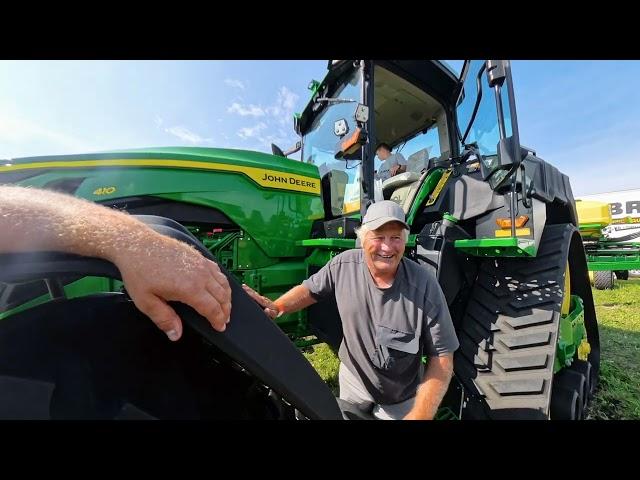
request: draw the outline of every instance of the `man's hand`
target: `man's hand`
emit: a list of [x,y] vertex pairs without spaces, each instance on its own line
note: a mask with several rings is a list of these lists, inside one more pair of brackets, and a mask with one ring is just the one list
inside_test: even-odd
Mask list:
[[247,294],[263,308],[266,315],[272,320],[276,318],[279,314],[279,310],[273,301],[264,296],[261,295],[251,288],[245,284],[242,284],[242,287]]
[[182,323],[176,312],[168,305],[167,301],[178,301],[190,306],[209,321],[213,328],[221,332],[225,330],[230,318],[231,308],[231,291],[227,278],[220,270],[217,264],[205,258],[193,248],[179,241],[152,232],[137,249],[129,246],[117,255],[114,262],[120,271],[127,291],[139,310],[146,314],[172,341],[178,340],[182,334]]
[[179,301],[190,306],[206,318],[217,331],[224,331],[231,313],[231,291],[228,281],[217,265],[186,244],[162,235],[128,214],[64,194],[40,189],[0,185],[0,252],[45,251],[58,251],[105,259],[115,264],[120,271],[127,290],[137,307],[174,341],[182,335],[182,324],[176,312],[168,305],[167,301]]
[[302,285],[297,285],[281,296],[277,300],[273,301],[261,295],[244,283],[242,286],[246,293],[258,303],[263,308],[266,315],[272,320],[285,313],[292,313],[300,310],[312,304],[317,302],[311,295],[308,289]]
[[397,175],[406,171],[406,167],[407,166],[403,165],[395,164],[397,165],[393,165],[390,169],[390,175],[393,176]]

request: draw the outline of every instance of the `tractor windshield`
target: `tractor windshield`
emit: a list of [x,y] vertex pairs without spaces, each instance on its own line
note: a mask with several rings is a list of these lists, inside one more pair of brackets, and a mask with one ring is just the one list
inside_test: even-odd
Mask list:
[[[333,216],[339,216],[360,211],[361,187],[360,181],[361,169],[361,160],[335,160],[336,146],[340,139],[335,133],[334,126],[336,121],[344,119],[352,132],[355,127],[354,111],[357,104],[352,102],[344,103],[332,103],[321,103],[316,105],[322,109],[313,120],[310,128],[303,138],[303,150],[302,157],[303,161],[317,165],[321,176],[328,175],[331,188],[331,202]],[[342,81],[342,85],[330,96],[333,98],[360,101],[362,88],[360,75],[358,71],[354,71],[351,75]]]
[[[401,154],[407,162],[407,171],[419,174],[428,166],[429,159],[449,156],[450,152],[446,113],[443,107],[436,99],[420,88],[394,73],[380,66],[376,66],[374,78],[376,145],[383,141],[392,147],[392,152]],[[376,157],[375,168],[378,172],[384,160]]]
[[[507,175],[507,171],[497,172],[500,164],[498,156],[498,143],[500,139],[498,114],[496,108],[496,98],[488,82],[484,60],[475,60],[467,62],[463,71],[463,89],[458,100],[457,114],[461,148],[466,144],[475,143],[483,157],[483,162],[487,170],[496,173],[490,182],[496,184]],[[512,136],[511,111],[507,98],[505,94],[502,98],[502,108],[505,120],[505,136]]]

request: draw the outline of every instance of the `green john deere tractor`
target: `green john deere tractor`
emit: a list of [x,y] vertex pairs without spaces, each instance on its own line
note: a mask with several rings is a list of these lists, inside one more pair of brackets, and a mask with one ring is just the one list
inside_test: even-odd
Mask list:
[[[298,349],[322,341],[337,349],[343,332],[335,303],[326,302],[278,319],[276,328],[237,286],[242,281],[273,299],[302,281],[343,250],[356,247],[354,230],[370,203],[390,198],[403,206],[411,229],[406,256],[435,273],[447,300],[461,345],[455,356],[455,375],[439,415],[443,418],[506,418],[579,419],[593,394],[599,371],[599,336],[586,263],[569,178],[520,144],[510,62],[497,60],[465,62],[460,78],[446,64],[435,61],[330,61],[325,80],[310,82],[311,99],[293,123],[301,141],[286,153],[273,144],[273,154],[208,148],[153,148],[78,155],[13,159],[0,164],[0,182],[62,191],[137,215],[158,231],[190,243],[225,269],[233,288],[233,318],[225,334],[216,333],[189,308],[178,306],[187,326],[183,341],[170,345],[134,307],[122,287],[117,270],[107,262],[57,253],[1,256],[0,299],[0,371],[16,391],[37,387],[19,384],[25,377],[39,381],[45,400],[38,411],[53,418],[350,418]],[[384,141],[408,160],[407,171],[381,182],[376,173],[375,146]],[[73,340],[63,340],[62,332],[79,331]],[[15,401],[13,413],[30,402]],[[301,150],[301,161],[286,158]],[[142,357],[135,345],[145,345]]]

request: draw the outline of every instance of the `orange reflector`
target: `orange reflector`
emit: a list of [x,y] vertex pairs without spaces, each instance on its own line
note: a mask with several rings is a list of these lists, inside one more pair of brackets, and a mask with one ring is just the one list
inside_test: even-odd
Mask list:
[[[499,227],[503,229],[511,229],[511,222],[510,218],[499,218],[495,220]],[[516,228],[522,228],[527,222],[529,218],[527,215],[519,215],[515,220],[515,224]]]
[[357,127],[359,128],[356,128],[351,136],[343,141],[341,147],[342,151],[346,153],[352,153],[348,150],[358,143],[360,136],[361,128]]
[[[524,228],[516,229],[516,235],[517,237],[522,236],[527,236],[531,235],[531,229],[527,227],[528,228]],[[504,230],[495,230],[495,236],[498,237],[510,237],[511,233],[510,230],[506,230],[502,229]]]

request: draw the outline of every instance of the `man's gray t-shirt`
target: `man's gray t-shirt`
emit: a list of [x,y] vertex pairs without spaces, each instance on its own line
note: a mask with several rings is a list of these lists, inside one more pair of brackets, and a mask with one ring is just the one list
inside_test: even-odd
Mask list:
[[335,257],[319,271],[302,283],[317,300],[335,296],[342,323],[344,337],[339,350],[339,358],[351,372],[357,376],[376,402],[385,405],[401,402],[414,396],[424,374],[421,356],[432,357],[455,351],[459,345],[444,295],[434,275],[407,258],[402,258],[393,284],[390,288],[382,289],[376,286],[365,262],[363,251],[359,249],[345,251]]
[[403,155],[399,153],[393,153],[381,164],[378,170],[378,175],[381,180],[384,181],[391,177],[390,169],[395,165],[402,165],[406,166],[407,162]]

